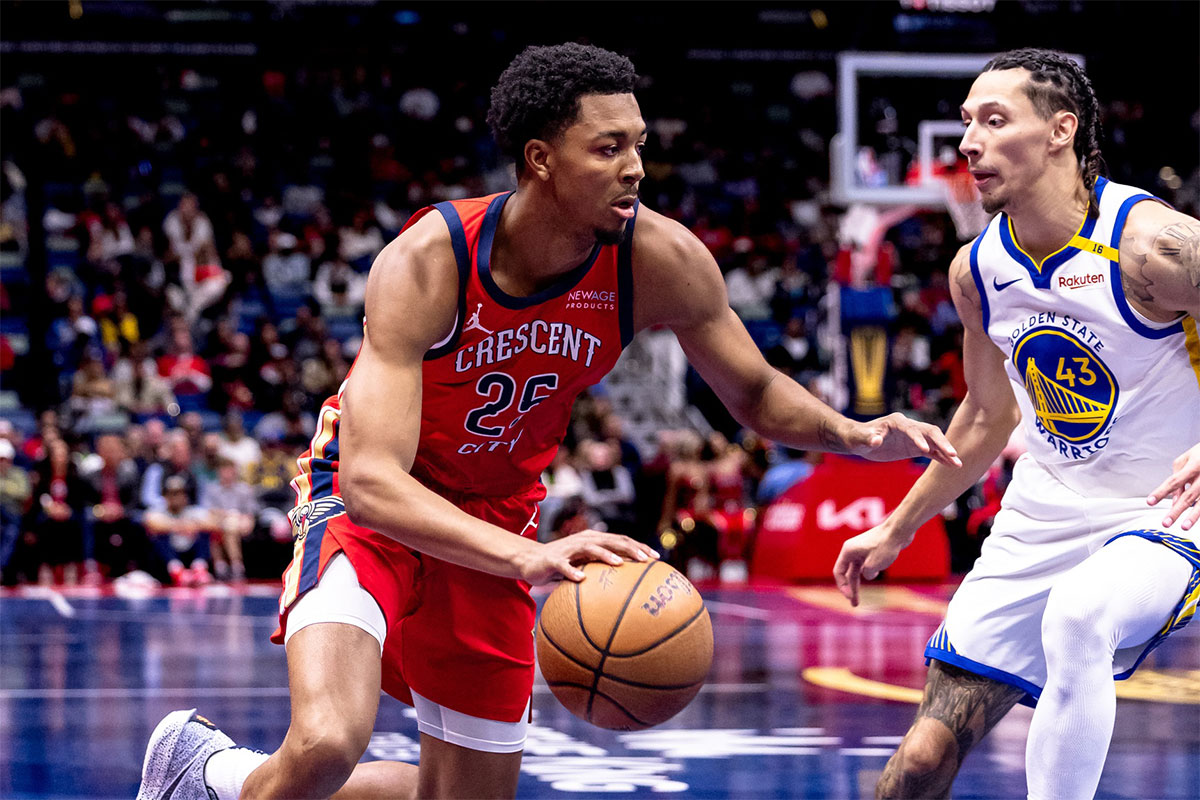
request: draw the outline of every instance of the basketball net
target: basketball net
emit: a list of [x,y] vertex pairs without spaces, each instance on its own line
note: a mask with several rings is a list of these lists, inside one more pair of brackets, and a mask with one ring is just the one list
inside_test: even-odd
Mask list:
[[946,207],[954,223],[960,241],[969,241],[979,235],[986,227],[992,216],[982,208],[980,195],[969,172],[963,171],[953,171],[933,176],[941,183]]

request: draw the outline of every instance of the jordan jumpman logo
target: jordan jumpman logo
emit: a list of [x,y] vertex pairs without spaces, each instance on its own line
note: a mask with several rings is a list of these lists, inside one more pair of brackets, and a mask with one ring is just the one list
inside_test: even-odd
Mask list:
[[478,329],[488,335],[490,335],[494,332],[484,327],[480,322],[480,312],[482,307],[482,303],[478,303],[475,312],[469,318],[462,332]]

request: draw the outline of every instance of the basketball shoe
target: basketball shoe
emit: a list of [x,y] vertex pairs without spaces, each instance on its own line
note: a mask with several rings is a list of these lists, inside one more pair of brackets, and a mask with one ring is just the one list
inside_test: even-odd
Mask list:
[[150,738],[143,766],[142,781],[136,800],[208,800],[217,796],[208,788],[204,778],[205,766],[210,756],[221,750],[235,746],[233,741],[205,718],[195,713],[195,709],[171,712],[158,725]]

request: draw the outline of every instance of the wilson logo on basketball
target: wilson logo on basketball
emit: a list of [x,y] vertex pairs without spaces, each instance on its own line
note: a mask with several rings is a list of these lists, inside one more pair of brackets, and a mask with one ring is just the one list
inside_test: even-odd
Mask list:
[[657,616],[674,597],[677,592],[690,596],[694,590],[690,583],[680,574],[672,571],[654,591],[648,601],[642,604],[642,609],[646,611],[652,616]]
[[1057,277],[1057,286],[1061,289],[1077,289],[1086,288],[1092,286],[1101,285],[1105,283],[1105,275],[1102,273],[1091,273],[1091,274],[1060,276]]

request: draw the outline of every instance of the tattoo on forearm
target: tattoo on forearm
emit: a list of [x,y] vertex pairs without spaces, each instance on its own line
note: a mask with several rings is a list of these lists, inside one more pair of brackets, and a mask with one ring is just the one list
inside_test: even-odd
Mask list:
[[1160,230],[1155,239],[1155,249],[1157,253],[1182,267],[1189,285],[1194,288],[1200,288],[1200,223],[1190,221],[1172,224]]
[[845,452],[845,446],[834,430],[829,420],[825,419],[820,421],[818,428],[818,439],[822,450],[833,453],[840,453]]

